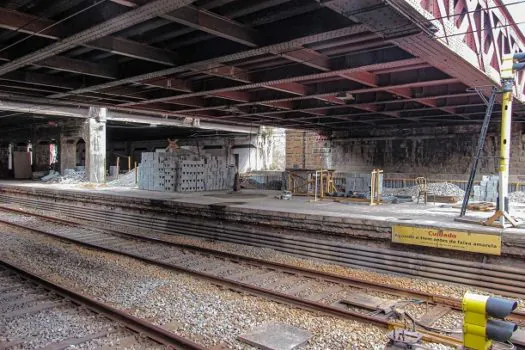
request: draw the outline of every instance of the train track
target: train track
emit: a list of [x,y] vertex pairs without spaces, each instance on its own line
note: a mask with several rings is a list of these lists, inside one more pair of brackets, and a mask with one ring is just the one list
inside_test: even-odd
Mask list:
[[[370,292],[371,284],[331,274],[253,259],[213,250],[168,242],[153,238],[140,237],[132,234],[106,230],[74,231],[68,226],[66,230],[57,228],[50,232],[32,226],[24,225],[8,220],[1,220],[2,223],[89,247],[123,255],[156,265],[192,275],[231,289],[317,312],[347,319],[352,319],[386,328],[403,328],[406,324],[391,317],[396,314],[397,305],[409,302],[415,296],[408,291],[377,285],[373,291],[376,295],[372,301],[366,297]],[[461,339],[434,331],[430,325],[419,324],[418,331],[424,335],[424,340],[454,346],[461,345]],[[61,219],[57,219],[12,209],[1,208],[18,214],[31,215],[63,225],[81,227],[81,224]],[[423,300],[435,302],[434,296],[418,293]],[[339,292],[343,292],[347,296],[339,300]],[[457,307],[458,301],[448,300]],[[388,290],[389,297],[384,297]],[[383,293],[378,298],[376,293]]]
[[26,207],[48,211],[53,210],[75,218],[97,224],[101,223],[114,227],[133,227],[146,230],[153,233],[185,235],[231,243],[264,247],[306,258],[313,258],[328,262],[352,267],[367,268],[383,272],[396,273],[471,286],[504,296],[525,298],[525,269],[439,257],[396,250],[337,243],[302,237],[283,236],[265,233],[254,234],[238,228],[214,225],[206,222],[196,223],[189,223],[179,219],[175,220],[169,216],[152,218],[139,214],[134,215],[112,211],[110,216],[103,209],[88,208],[32,199],[0,195],[0,201],[22,205]]
[[[98,347],[109,345],[116,341],[124,344],[128,347],[159,349],[183,349],[204,350],[204,347],[127,313],[95,300],[90,297],[58,285],[44,278],[4,260],[0,260],[0,322],[4,327],[0,341],[0,348],[6,350],[12,348],[41,348],[59,350],[72,346],[91,343]],[[67,332],[68,327],[73,331]],[[56,327],[51,327],[51,323]]]
[[[418,300],[433,304],[443,305],[457,310],[461,310],[461,300],[446,296],[433,294],[411,289],[399,287],[392,287],[385,284],[378,283],[357,278],[347,277],[336,274],[280,263],[265,260],[203,247],[186,243],[178,243],[157,237],[146,236],[118,230],[103,228],[105,229],[99,229],[101,233],[112,234],[142,241],[164,244],[170,246],[176,247],[197,253],[206,255],[213,256],[219,259],[228,259],[237,263],[241,262],[265,268],[270,271],[277,270],[294,275],[298,275],[331,283],[347,285],[358,289],[369,290]],[[28,215],[48,221],[75,227],[86,227],[84,223],[29,212],[22,210],[0,206],[0,210],[7,211],[23,215]],[[525,312],[516,312],[513,317],[513,320],[521,325],[525,326]]]

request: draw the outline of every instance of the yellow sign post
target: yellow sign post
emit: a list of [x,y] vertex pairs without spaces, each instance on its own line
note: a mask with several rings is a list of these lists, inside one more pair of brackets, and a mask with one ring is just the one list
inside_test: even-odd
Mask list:
[[407,244],[431,247],[464,251],[494,255],[501,255],[501,236],[497,234],[489,234],[464,231],[460,231],[428,227],[400,225],[393,225],[392,230],[392,242],[396,243]]

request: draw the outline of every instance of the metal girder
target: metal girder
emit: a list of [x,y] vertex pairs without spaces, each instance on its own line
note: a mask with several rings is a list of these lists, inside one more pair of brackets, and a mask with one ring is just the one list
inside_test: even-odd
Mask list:
[[67,92],[63,94],[56,94],[49,97],[54,98],[61,98],[71,94],[78,94],[135,82],[157,78],[182,72],[211,64],[226,63],[231,61],[240,60],[267,54],[280,53],[294,49],[300,49],[304,45],[310,44],[322,40],[328,40],[338,38],[344,36],[358,34],[366,31],[368,29],[363,25],[353,25],[348,27],[306,36],[279,43],[253,49],[233,53],[196,62],[190,62],[174,67],[121,79],[111,82],[95,85],[88,87]]
[[[252,133],[254,128],[232,125],[227,125],[200,121],[197,127],[192,123],[185,122],[186,116],[176,119],[154,117],[147,115],[137,113],[121,112],[109,108],[107,115],[107,120],[125,122],[140,123],[152,125],[160,125],[184,127],[196,128],[214,130],[220,130],[243,133]],[[0,111],[8,111],[44,115],[87,119],[89,114],[89,107],[70,107],[57,105],[37,104],[16,102],[12,101],[2,100],[0,107]]]
[[180,59],[175,53],[131,40],[110,36],[106,36],[84,44],[84,46],[109,52],[124,56],[172,66]]
[[219,92],[211,94],[210,96],[217,97],[224,99],[240,102],[249,102],[250,100],[250,94],[246,92],[242,91],[227,91],[223,92]]
[[[237,91],[270,86],[277,84],[295,83],[303,81],[326,78],[329,77],[336,77],[341,74],[359,72],[391,67],[399,66],[421,62],[421,60],[417,58],[409,58],[411,59],[398,60],[387,62],[377,63],[373,63],[356,67],[326,72],[304,75],[288,78],[252,83],[239,86],[197,92],[185,94],[178,96],[173,96],[154,99],[147,101],[147,103],[174,101],[180,98],[203,96],[212,94],[216,92],[233,91]],[[384,91],[387,87],[379,87],[375,88],[369,88],[360,90],[356,90],[356,93],[379,91]],[[409,84],[405,84],[399,87],[404,87],[409,86]],[[134,105],[131,103],[125,105],[128,106]],[[318,94],[314,94],[314,98]],[[327,94],[319,94],[326,96]]]
[[251,73],[244,69],[229,65],[221,64],[211,64],[194,70],[201,72],[204,72],[205,74],[220,77],[242,82],[251,82],[252,80]]
[[[106,36],[85,44],[82,46],[101,50],[125,56],[173,66],[177,58],[176,54],[168,51],[134,41],[122,38],[110,36]],[[15,31],[19,31],[37,36],[44,37],[49,39],[58,40],[66,37],[66,29],[55,21],[35,16],[17,11],[0,8],[0,27]]]
[[189,85],[186,81],[172,77],[163,77],[161,78],[157,78],[141,81],[141,85],[142,84],[150,86],[160,87],[164,89],[177,91],[190,92],[192,91]]
[[192,6],[186,6],[175,11],[163,15],[162,17],[177,23],[220,37],[230,40],[252,47],[257,47],[259,39],[259,33],[255,30],[242,24],[205,10],[198,9]]
[[138,23],[140,23],[164,13],[175,10],[183,6],[190,4],[196,0],[155,0],[145,5],[127,12],[102,23],[65,38],[60,41],[50,45],[0,66],[0,76],[20,68],[37,62],[56,55],[82,44],[90,42],[108,35]]
[[64,32],[62,27],[53,21],[28,14],[22,13],[18,11],[4,8],[0,8],[0,28],[16,31],[29,34],[37,34],[39,36],[52,39],[56,39],[62,36]]
[[[344,107],[351,108],[355,108],[369,112],[357,113],[326,114],[326,118],[359,117],[376,116],[381,114],[385,114],[397,118],[401,117],[401,113],[412,112],[424,112],[429,111],[442,110],[445,108],[474,107],[479,106],[483,106],[483,104],[477,104],[440,106],[421,108],[411,108],[409,109],[405,108],[393,110],[380,110],[377,105],[369,104],[365,104],[355,105],[349,104]],[[296,118],[289,118],[286,120],[292,121],[296,121],[307,120],[315,117],[298,117]],[[412,117],[414,116],[402,116],[403,119]],[[450,114],[446,114],[446,116],[451,116]],[[418,117],[426,117],[422,115]]]
[[52,56],[43,60],[36,62],[35,65],[69,72],[77,73],[110,79],[114,79],[118,78],[116,66],[105,64],[88,62],[81,60],[74,59],[63,56]]
[[324,71],[330,71],[330,59],[329,57],[311,49],[304,48],[296,50],[287,52],[281,54],[281,56],[293,61]]
[[0,77],[0,80],[10,81],[18,83],[27,83],[39,86],[44,86],[56,88],[67,89],[71,89],[78,88],[83,85],[81,82],[77,82],[69,79],[66,79],[53,75],[36,73],[32,72],[26,72],[14,71],[6,74]]

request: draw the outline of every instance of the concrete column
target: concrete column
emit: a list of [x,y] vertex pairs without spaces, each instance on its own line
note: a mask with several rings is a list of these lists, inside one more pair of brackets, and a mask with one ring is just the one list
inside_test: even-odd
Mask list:
[[105,181],[106,169],[106,119],[107,109],[98,107],[90,107],[86,128],[86,132],[87,136],[85,140],[86,142],[86,174],[89,182],[102,183]]
[[75,163],[75,159],[76,139],[68,139],[61,136],[60,141],[60,153],[59,157],[60,161],[60,170],[61,174],[64,174],[65,169],[74,169],[76,164]]

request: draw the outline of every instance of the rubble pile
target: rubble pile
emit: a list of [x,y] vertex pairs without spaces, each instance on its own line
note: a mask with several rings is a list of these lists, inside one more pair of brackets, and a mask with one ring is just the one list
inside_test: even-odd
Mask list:
[[521,191],[517,191],[509,194],[509,200],[512,202],[521,203],[525,203],[525,192]]
[[[446,182],[441,182],[437,183],[427,183],[428,192],[432,193],[437,196],[454,196],[460,199],[464,197],[465,191],[453,184]],[[406,196],[418,196],[418,186],[411,186],[413,187],[395,188],[385,188],[384,191],[385,194],[397,195]]]
[[107,184],[108,186],[121,187],[136,187],[137,185],[135,181],[135,170],[132,170],[124,174],[120,174],[118,178],[108,182]]
[[64,169],[64,175],[61,175],[57,172],[52,171],[47,175],[41,178],[41,180],[47,183],[54,184],[74,184],[83,183],[88,181],[86,175],[85,170],[77,171],[73,169]]

